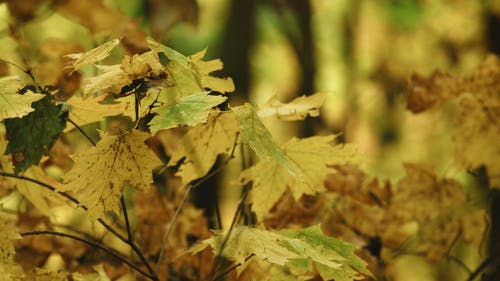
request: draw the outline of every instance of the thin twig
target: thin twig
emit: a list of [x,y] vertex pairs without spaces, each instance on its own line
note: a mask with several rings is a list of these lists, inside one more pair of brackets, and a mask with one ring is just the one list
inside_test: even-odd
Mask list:
[[[101,217],[96,220],[105,228],[123,242],[129,245],[131,248],[137,255],[148,269],[148,270],[153,277],[157,277],[154,271],[147,261],[142,252],[135,243],[133,243],[123,235],[121,234],[110,225],[105,222]],[[23,176],[0,171],[0,176],[15,178],[32,182],[37,184],[59,194],[82,208],[84,211],[88,211],[88,207],[82,204],[76,199],[70,195],[62,191],[58,190],[53,186],[44,182],[31,178]],[[157,280],[156,278],[152,280]]]
[[128,239],[130,241],[134,240],[132,238],[131,229],[129,221],[127,209],[125,203],[125,201],[123,195],[120,198],[121,205],[122,207],[122,211],[124,215],[125,225],[127,233]]
[[84,239],[80,237],[69,234],[64,233],[55,231],[50,231],[47,230],[43,231],[32,231],[20,233],[21,236],[26,237],[24,236],[45,235],[52,235],[64,237],[73,239],[92,246],[99,249],[104,251],[110,255],[121,261],[140,273],[145,276],[152,280],[157,280],[151,275],[140,268],[117,253],[113,250],[106,247],[98,243],[88,240]]
[[[228,274],[232,271],[236,269],[238,267],[242,265],[242,263],[237,263],[239,264],[236,264],[227,269],[223,272],[214,278],[214,281],[218,281],[221,280]],[[246,259],[245,257],[244,263],[246,262],[256,254],[251,253]]]
[[82,134],[95,148],[96,144],[93,140],[92,140],[88,134],[84,132],[82,128],[69,118],[66,119]]
[[131,230],[128,214],[123,195],[120,198],[122,209],[124,215],[125,225],[127,233],[128,238],[126,244],[128,244],[138,257],[141,261],[147,268],[149,272],[154,278],[154,280],[157,280],[157,276],[155,271],[154,270],[151,266],[141,250],[137,247],[133,240],[133,236]]
[[173,227],[175,224],[176,220],[179,215],[182,208],[189,194],[193,187],[190,183],[187,188],[187,189],[183,197],[172,218],[169,222],[167,226],[167,229],[163,237],[163,238],[159,255],[156,265],[156,271],[158,272],[163,258],[168,238],[168,237],[173,229]]
[[166,232],[165,232],[156,266],[156,270],[158,271],[163,257],[166,246],[166,244],[169,235],[172,230],[178,216],[186,200],[188,195],[193,188],[195,188],[203,183],[222,170],[227,164],[234,156],[234,153],[238,137],[236,137],[233,146],[232,150],[230,154],[227,158],[222,165],[221,165],[216,169],[194,183],[196,184],[189,184],[182,200],[170,222],[168,223]]
[[[229,229],[227,234],[221,244],[220,249],[217,255],[222,255],[222,253],[238,220],[240,216],[242,208],[251,188],[249,187],[247,188],[246,188],[242,197],[239,204],[238,205],[234,215]],[[216,262],[214,266],[211,271],[209,280],[215,280],[213,277],[217,271],[220,265],[218,261],[220,260],[216,260]]]
[[500,251],[496,251],[498,252],[495,252],[483,261],[469,276],[467,280],[468,281],[472,281],[482,272],[492,263],[495,261],[500,259]]

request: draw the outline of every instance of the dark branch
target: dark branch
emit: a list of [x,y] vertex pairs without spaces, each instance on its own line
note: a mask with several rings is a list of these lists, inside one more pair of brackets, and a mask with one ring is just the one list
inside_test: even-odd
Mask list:
[[[131,248],[137,255],[148,269],[150,271],[150,275],[156,278],[152,280],[157,280],[156,274],[149,264],[146,260],[142,252],[135,243],[134,243],[121,234],[111,226],[105,222],[102,218],[97,219],[97,221],[110,232],[123,242],[129,245]],[[48,184],[38,180],[31,178],[19,175],[3,172],[5,171],[0,171],[0,176],[15,178],[32,182],[37,184],[61,195],[72,202],[81,207],[83,210],[88,211],[88,207],[82,204],[76,199],[70,195],[62,191],[57,190],[54,186]]]
[[92,140],[88,134],[83,131],[83,129],[73,121],[69,118],[66,119],[82,134],[95,148],[96,144],[93,140]]
[[26,237],[26,236],[45,235],[52,235],[64,237],[73,239],[92,246],[96,248],[100,249],[124,263],[140,273],[145,276],[152,280],[157,280],[155,277],[144,271],[140,268],[117,253],[113,250],[106,247],[98,243],[88,240],[84,239],[80,237],[69,234],[64,233],[55,231],[50,231],[46,230],[44,231],[35,231],[25,232],[21,233],[21,236]]

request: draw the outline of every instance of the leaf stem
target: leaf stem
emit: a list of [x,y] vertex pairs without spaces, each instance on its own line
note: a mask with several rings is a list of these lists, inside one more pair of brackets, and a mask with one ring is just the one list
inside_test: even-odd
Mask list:
[[119,260],[138,272],[152,280],[159,280],[152,275],[144,271],[140,268],[117,253],[113,250],[106,247],[98,243],[88,240],[82,238],[77,236],[65,233],[54,231],[45,230],[43,231],[32,231],[20,233],[20,235],[24,237],[28,236],[43,235],[52,235],[64,237],[73,239],[92,246],[101,250],[105,252]]
[[88,134],[84,132],[82,128],[69,118],[66,119],[82,134],[95,148],[96,144],[93,140],[92,140]]

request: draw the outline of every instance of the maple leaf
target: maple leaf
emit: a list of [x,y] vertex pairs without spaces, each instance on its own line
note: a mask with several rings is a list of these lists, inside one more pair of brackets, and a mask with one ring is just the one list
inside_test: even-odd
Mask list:
[[206,175],[215,162],[219,154],[230,154],[235,144],[236,138],[238,134],[238,122],[234,115],[226,113],[218,113],[214,112],[209,118],[207,124],[200,124],[195,127],[190,129],[182,138],[179,143],[179,148],[173,152],[169,161],[168,166],[175,166],[181,159],[185,158],[177,171],[176,175],[181,177],[185,185],[195,179],[200,178]]
[[66,125],[66,118],[65,114],[61,109],[63,105],[55,105],[51,95],[47,95],[42,99],[33,103],[32,107],[36,110],[21,118],[6,119],[5,124],[7,132],[7,137],[9,141],[6,149],[5,154],[12,154],[16,173],[24,171],[33,165],[38,164],[43,154],[47,155],[57,139],[64,129]]
[[[460,233],[464,233],[464,241],[478,245],[483,239],[487,229],[484,210],[468,205],[463,188],[457,181],[449,179],[439,179],[430,166],[419,164],[405,164],[406,176],[398,182],[396,187],[392,189],[392,196],[384,218],[380,224],[380,237],[386,243],[392,240],[392,245],[399,248],[411,238],[415,238],[417,250],[424,253],[429,260],[438,261],[448,254]],[[417,228],[413,233],[402,232],[402,226],[411,224],[416,222]],[[474,223],[474,235],[466,228]]]
[[280,165],[287,168],[289,172],[293,175],[301,177],[296,168],[288,159],[281,148],[274,141],[270,133],[257,115],[251,104],[246,103],[245,105],[232,108],[232,110],[238,118],[240,123],[241,142],[248,144],[251,149],[255,151],[258,157],[264,160],[271,158]]
[[210,95],[206,92],[200,93],[191,95],[153,109],[152,112],[158,114],[150,122],[150,128],[153,134],[154,134],[160,130],[176,127],[184,125],[191,126],[206,122],[209,112],[213,107],[218,105],[225,101],[228,97]]
[[500,187],[500,148],[497,144],[500,134],[500,85],[500,59],[494,55],[489,55],[472,75],[455,77],[437,72],[426,78],[414,74],[410,83],[410,94],[408,98],[408,108],[416,113],[420,112],[445,101],[454,98],[460,100],[460,112],[455,120],[456,126],[454,135],[455,151],[455,158],[460,166],[469,169],[474,169],[484,165],[487,169],[491,187]]
[[408,83],[409,93],[407,99],[407,108],[414,113],[419,113],[461,94],[462,89],[461,78],[455,78],[450,75],[436,71],[429,77],[424,77],[416,73],[412,74]]
[[83,91],[84,97],[88,97],[97,92],[102,91],[108,91],[112,93],[116,93],[120,91],[120,89],[128,83],[130,83],[130,80],[126,74],[121,68],[120,64],[108,66],[102,65],[96,66],[98,70],[103,71],[100,75],[93,77],[85,78],[83,82]]
[[234,84],[231,78],[220,78],[209,75],[211,72],[222,69],[223,65],[219,59],[207,61],[200,60],[205,56],[206,49],[199,52],[189,57],[187,57],[172,49],[158,43],[151,39],[148,41],[152,49],[153,49],[164,54],[167,59],[166,66],[166,70],[171,77],[175,84],[174,88],[170,89],[173,91],[173,95],[185,96],[205,91],[205,88],[222,93],[225,93],[234,91]]
[[208,75],[212,72],[223,69],[223,65],[222,60],[218,59],[207,61],[200,60],[205,56],[207,49],[205,49],[189,57],[192,67],[197,73],[199,77],[202,87],[211,89],[212,91],[216,91],[222,93],[233,92],[235,89],[234,84],[231,78],[223,78],[215,77]]
[[70,67],[75,71],[79,69],[84,66],[88,65],[93,64],[102,60],[109,56],[111,51],[120,43],[120,39],[114,39],[100,45],[99,46],[84,53],[69,54],[64,56],[74,59],[73,60]]
[[13,224],[8,220],[4,218],[0,217],[0,264],[14,264],[15,249],[12,241],[16,239],[20,239],[21,237],[16,230]]
[[467,92],[461,96],[460,103],[460,111],[456,119],[456,127],[454,135],[455,149],[455,158],[460,165],[468,169],[474,169],[483,165],[486,167],[490,186],[500,188],[500,147],[497,142],[500,138],[500,58],[496,56],[489,56],[476,70],[466,85]]
[[[69,113],[69,118],[78,125],[81,126],[103,120],[104,117],[118,115],[124,113],[127,107],[127,103],[122,102],[118,103],[106,104],[101,103],[107,96],[107,94],[104,94],[97,97],[84,99],[80,97],[74,96],[69,99],[66,103],[70,106]],[[64,131],[68,131],[74,128],[70,123]]]
[[31,104],[43,98],[45,96],[42,94],[38,94],[28,90],[22,94],[17,93],[21,87],[20,81],[17,76],[8,76],[0,78],[0,121],[4,119],[11,118],[17,118],[22,117],[34,111],[35,109],[31,107]]
[[319,116],[319,109],[323,103],[326,98],[326,93],[317,93],[310,96],[302,96],[295,99],[288,103],[282,103],[274,97],[270,98],[266,103],[258,106],[257,115],[261,118],[275,116],[280,119],[288,121],[303,120],[308,116],[315,117]]
[[244,265],[249,256],[254,255],[260,259],[269,263],[284,267],[296,275],[304,275],[309,276],[316,269],[324,280],[334,280],[342,281],[359,280],[365,275],[370,275],[365,263],[354,254],[355,246],[331,237],[324,236],[319,227],[314,226],[299,230],[283,230],[279,232],[274,232],[252,227],[238,226],[233,229],[222,250],[221,245],[227,234],[221,232],[193,247],[190,252],[196,253],[209,245],[212,247],[214,254],[221,254],[239,264]]
[[58,187],[63,191],[70,191],[76,195],[80,202],[88,208],[90,216],[100,218],[108,211],[119,213],[120,205],[120,199],[125,183],[133,186],[139,190],[147,191],[152,181],[152,169],[162,164],[160,160],[149,148],[144,141],[152,136],[136,129],[118,136],[112,136],[106,135],[91,149],[73,157],[75,165],[64,177],[64,183]]
[[242,185],[251,182],[253,183],[250,193],[252,204],[252,208],[259,220],[268,212],[279,199],[288,187],[296,201],[304,194],[311,195],[326,190],[323,184],[327,175],[336,171],[330,166],[351,163],[358,163],[360,159],[354,146],[349,144],[341,145],[333,145],[336,136],[331,135],[329,136],[318,136],[302,139],[293,138],[284,145],[282,149],[285,157],[292,163],[297,171],[303,177],[291,176],[290,171],[278,161],[273,158],[264,159],[255,165],[243,171],[240,175],[239,181]]

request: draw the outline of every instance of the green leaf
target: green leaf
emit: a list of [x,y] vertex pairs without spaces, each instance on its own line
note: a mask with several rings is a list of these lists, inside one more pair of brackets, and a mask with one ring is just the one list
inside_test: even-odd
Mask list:
[[63,105],[55,105],[52,96],[46,94],[45,98],[33,103],[32,106],[36,110],[21,118],[9,119],[5,120],[7,135],[9,142],[6,149],[5,154],[13,154],[13,162],[15,166],[14,173],[19,173],[29,168],[30,166],[38,164],[43,154],[47,155],[66,125],[66,114],[60,110]]
[[206,92],[187,96],[173,102],[154,109],[151,112],[158,114],[149,122],[151,130],[153,134],[161,130],[167,129],[184,125],[192,126],[206,122],[209,112],[213,107],[218,105],[225,101],[228,97],[210,95]]
[[254,150],[258,157],[263,160],[272,159],[277,163],[287,169],[292,175],[302,177],[297,171],[296,168],[289,160],[282,149],[274,141],[270,133],[261,121],[251,104],[246,103],[245,105],[232,108],[232,110],[237,116],[239,120],[241,133],[240,137],[242,142],[248,144],[252,150]]
[[187,57],[172,49],[156,42],[151,39],[148,42],[151,49],[154,49],[161,53],[158,55],[163,65],[166,61],[166,70],[176,85],[171,88],[172,94],[182,97],[210,89],[221,93],[225,93],[234,91],[234,84],[231,78],[221,78],[210,75],[213,71],[221,70],[223,66],[222,62],[218,59],[206,61],[202,60],[206,53],[206,49]]
[[[354,254],[356,247],[346,242],[330,237],[324,235],[318,225],[298,230],[284,230],[280,233],[293,239],[288,243],[296,250],[305,252],[315,264],[316,269],[324,280],[348,281],[353,280],[357,280],[361,275],[360,273],[367,275],[372,275],[366,268],[366,263]],[[329,262],[325,262],[325,257],[336,257],[329,261],[342,261],[342,266],[338,267],[332,266]],[[304,258],[297,261],[305,262]]]
[[[370,274],[366,267],[366,263],[354,254],[355,247],[348,243],[324,235],[318,225],[299,230],[285,230],[278,232],[269,231],[253,227],[239,226],[234,228],[228,238],[226,233],[217,233],[212,237],[203,241],[191,249],[192,254],[200,251],[210,245],[215,253],[234,261],[237,264],[245,264],[247,258],[253,255],[265,262],[283,267],[297,276],[310,276],[316,269],[324,280],[350,281],[359,279]],[[220,248],[226,239],[223,250]]]
[[8,76],[0,78],[0,121],[4,119],[13,118],[18,118],[26,115],[35,110],[31,106],[32,103],[42,99],[45,95],[34,93],[28,90],[28,91],[22,95],[17,93],[22,86],[18,77],[16,76]]

